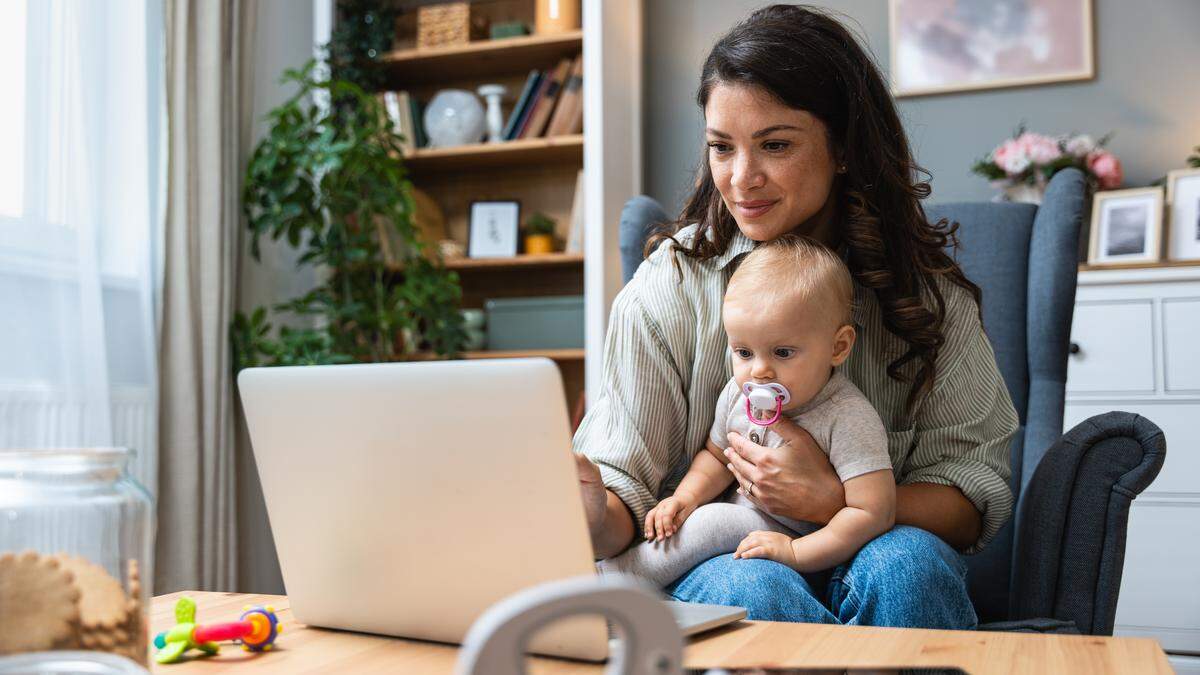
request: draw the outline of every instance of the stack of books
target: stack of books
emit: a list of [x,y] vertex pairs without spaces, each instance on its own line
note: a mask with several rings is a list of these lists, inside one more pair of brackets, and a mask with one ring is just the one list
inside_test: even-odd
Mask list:
[[422,119],[423,105],[407,91],[385,91],[380,94],[386,112],[395,132],[402,137],[401,147],[404,154],[409,155],[417,148],[426,147],[429,142]]
[[572,58],[563,58],[554,69],[545,71],[534,70],[529,73],[521,94],[509,117],[504,129],[503,139],[511,140],[581,134],[583,121],[582,88],[582,54]]

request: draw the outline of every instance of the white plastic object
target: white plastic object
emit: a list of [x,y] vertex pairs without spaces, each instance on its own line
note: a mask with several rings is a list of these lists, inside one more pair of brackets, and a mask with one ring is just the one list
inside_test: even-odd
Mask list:
[[579,615],[602,615],[615,625],[619,639],[605,669],[606,675],[682,675],[683,637],[671,612],[651,587],[633,577],[615,575],[585,576],[541,584],[516,593],[493,605],[476,620],[465,637],[456,666],[457,675],[522,675],[525,671],[525,652],[530,639],[539,629],[558,620]]
[[791,401],[790,392],[782,384],[774,383],[759,384],[752,382],[745,382],[742,389],[744,394],[748,399],[752,408],[765,411],[776,411],[778,398],[782,397],[781,405],[785,406]]
[[502,134],[504,122],[502,110],[501,101],[507,90],[503,85],[495,84],[486,84],[478,87],[477,92],[479,96],[483,97],[487,104],[486,119],[489,143],[503,142]]

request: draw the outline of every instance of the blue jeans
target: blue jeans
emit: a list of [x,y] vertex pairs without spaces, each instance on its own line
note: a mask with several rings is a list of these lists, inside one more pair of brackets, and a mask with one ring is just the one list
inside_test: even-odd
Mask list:
[[939,538],[923,529],[900,525],[870,542],[849,562],[824,573],[802,575],[780,563],[764,559],[733,559],[730,553],[703,562],[666,589],[669,594],[681,601],[746,607],[749,619],[795,622],[950,629],[975,629],[978,619],[967,594],[966,565],[962,557]]

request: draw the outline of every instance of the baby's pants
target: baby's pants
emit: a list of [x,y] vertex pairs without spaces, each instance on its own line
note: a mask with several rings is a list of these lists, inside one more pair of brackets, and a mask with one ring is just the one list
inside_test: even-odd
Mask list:
[[[665,587],[700,563],[719,555],[735,551],[739,543],[750,533],[757,530],[780,532],[794,538],[802,535],[753,506],[750,501],[736,494],[734,503],[714,502],[699,506],[672,536],[660,542],[646,541],[617,556],[597,562],[597,568],[602,573],[625,573],[641,577],[659,587]],[[815,525],[803,535],[816,530]]]

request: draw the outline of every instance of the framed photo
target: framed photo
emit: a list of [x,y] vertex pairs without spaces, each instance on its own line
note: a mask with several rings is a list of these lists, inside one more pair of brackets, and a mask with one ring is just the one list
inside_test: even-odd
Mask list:
[[1094,195],[1088,262],[1093,265],[1156,262],[1160,259],[1163,194],[1161,188],[1136,188],[1130,189],[1098,192]]
[[1168,236],[1167,257],[1172,260],[1200,260],[1200,168],[1170,171],[1167,178]]
[[889,0],[890,72],[894,95],[900,97],[1088,79],[1094,78],[1092,0],[1025,0],[1021,2],[969,2],[961,0]]
[[516,201],[474,201],[470,207],[467,256],[471,258],[488,258],[511,257],[517,256],[519,241],[520,203]]

